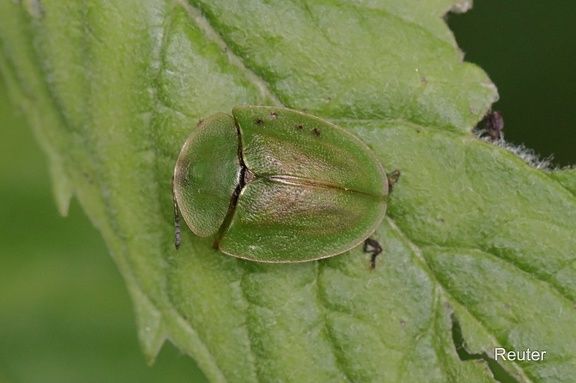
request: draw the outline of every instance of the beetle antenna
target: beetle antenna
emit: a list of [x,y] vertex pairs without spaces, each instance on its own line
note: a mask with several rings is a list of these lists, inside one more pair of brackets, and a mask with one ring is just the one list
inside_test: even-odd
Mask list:
[[180,220],[177,201],[176,202],[176,197],[174,187],[174,177],[172,177],[172,186],[173,202],[174,212],[175,234],[175,240],[174,244],[176,249],[179,249],[181,237],[181,233]]

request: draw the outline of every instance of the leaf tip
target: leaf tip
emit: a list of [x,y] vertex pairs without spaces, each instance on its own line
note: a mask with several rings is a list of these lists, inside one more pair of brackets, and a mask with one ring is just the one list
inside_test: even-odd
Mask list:
[[140,344],[148,365],[152,365],[162,346],[166,338],[166,334],[162,319],[162,314],[146,296],[142,292],[137,289],[131,289],[133,299],[135,307],[135,311],[138,327],[138,336]]
[[53,161],[50,167],[50,171],[52,180],[52,189],[59,213],[63,216],[67,216],[71,200],[74,193],[74,189],[73,184],[66,174],[62,165]]

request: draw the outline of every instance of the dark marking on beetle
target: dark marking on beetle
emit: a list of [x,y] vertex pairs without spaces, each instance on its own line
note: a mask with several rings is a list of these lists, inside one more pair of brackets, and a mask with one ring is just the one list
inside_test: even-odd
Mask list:
[[259,118],[255,120],[255,123],[258,125],[264,125],[264,120],[260,118]]
[[374,270],[376,266],[376,259],[378,255],[382,253],[382,248],[380,244],[375,240],[371,238],[367,238],[364,243],[363,250],[366,253],[371,253],[370,267],[373,271]]
[[[238,173],[237,184],[230,199],[229,206],[227,214],[213,243],[212,248],[218,250],[219,248],[219,244],[226,233],[232,221],[235,214],[239,196],[242,190],[243,190],[247,183],[252,182],[256,177],[247,167],[243,159],[242,140],[238,139],[237,155],[240,169]],[[238,124],[236,121],[236,128],[238,137],[241,137],[241,132]],[[265,122],[258,117],[255,123],[261,125]]]
[[246,171],[248,170],[243,164],[240,170],[238,182],[235,189],[232,194],[229,204],[228,211],[223,223],[217,235],[212,247],[217,250],[219,249],[219,243],[226,233],[231,223],[235,213],[238,200],[240,194],[245,185],[244,181],[246,178]]
[[315,127],[312,131],[313,135],[317,137],[321,136],[320,135],[320,131],[316,128]]
[[179,249],[180,245],[181,237],[181,230],[180,223],[179,210],[174,187],[174,175],[172,178],[172,186],[173,202],[174,212],[175,234],[175,240],[174,244],[176,249]]
[[270,118],[273,120],[277,119],[278,118],[278,114],[277,112],[273,112],[270,114]]
[[241,170],[241,174],[242,178],[243,186],[247,185],[252,182],[257,178],[255,174],[251,172],[248,168],[244,168],[242,169]]

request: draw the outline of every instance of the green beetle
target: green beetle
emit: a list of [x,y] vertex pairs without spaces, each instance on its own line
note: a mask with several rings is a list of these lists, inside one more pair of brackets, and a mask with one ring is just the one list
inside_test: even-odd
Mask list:
[[385,170],[376,157],[363,142],[343,129],[315,116],[285,108],[264,106],[237,106],[232,111],[232,115],[217,113],[200,122],[196,130],[183,145],[174,170],[173,189],[176,231],[175,246],[180,247],[180,228],[178,210],[193,233],[201,237],[215,236],[214,247],[229,255],[257,262],[284,263],[309,261],[333,256],[351,249],[365,241],[364,250],[373,254],[372,265],[381,248],[377,242],[369,238],[385,216],[389,183]]

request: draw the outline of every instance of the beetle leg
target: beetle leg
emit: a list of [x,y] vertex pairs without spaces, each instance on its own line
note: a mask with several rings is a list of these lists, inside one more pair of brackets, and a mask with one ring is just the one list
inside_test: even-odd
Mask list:
[[371,253],[370,267],[372,270],[375,269],[376,265],[376,257],[382,252],[382,248],[380,244],[375,240],[371,238],[367,238],[364,243],[363,250],[366,253]]
[[392,171],[391,173],[387,174],[388,185],[390,192],[392,189],[393,185],[397,183],[401,174],[399,170],[395,169],[397,170]]
[[172,177],[172,188],[174,213],[175,231],[175,248],[178,249],[180,245],[181,235],[180,219],[179,215],[178,206],[176,199],[174,187],[174,177]]

